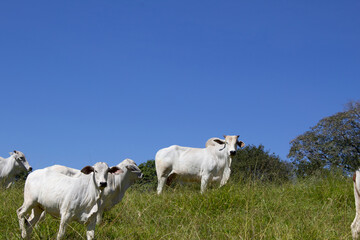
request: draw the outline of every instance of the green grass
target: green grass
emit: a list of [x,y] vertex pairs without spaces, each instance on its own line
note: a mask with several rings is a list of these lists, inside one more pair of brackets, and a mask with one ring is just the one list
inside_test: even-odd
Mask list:
[[[121,203],[105,214],[102,224],[96,228],[95,235],[97,239],[263,239],[351,239],[350,225],[355,215],[354,199],[351,179],[340,177],[329,177],[327,178],[315,178],[300,180],[296,183],[274,184],[258,182],[230,182],[222,188],[211,188],[202,196],[199,192],[199,187],[184,187],[178,186],[173,189],[167,188],[163,195],[157,196],[154,191],[144,191],[137,189],[129,189]],[[16,209],[21,206],[23,200],[22,187],[18,185],[12,189],[0,191],[0,239],[20,239],[20,233],[16,213]],[[40,223],[38,228],[34,230],[33,239],[55,239],[59,224],[58,219],[47,216],[44,222]],[[72,222],[68,228],[66,234],[66,239],[86,239],[85,226]]]

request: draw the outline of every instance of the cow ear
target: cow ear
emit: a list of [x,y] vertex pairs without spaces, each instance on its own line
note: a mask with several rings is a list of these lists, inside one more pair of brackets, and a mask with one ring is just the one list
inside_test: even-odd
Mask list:
[[217,143],[223,145],[221,144],[225,144],[225,141],[218,139],[214,139],[213,141]]
[[133,165],[126,165],[126,168],[131,171],[133,172],[137,172],[142,171]]
[[15,149],[14,152],[15,153],[17,154],[18,153]]
[[245,145],[245,143],[241,141],[238,141],[237,143],[240,148],[244,147]]
[[85,174],[91,174],[89,173],[94,172],[94,168],[91,166],[87,166],[85,167],[80,171]]
[[118,175],[118,174],[123,173],[123,170],[116,166],[114,166],[110,168],[108,172],[113,174]]
[[223,135],[224,139],[226,139],[227,135]]

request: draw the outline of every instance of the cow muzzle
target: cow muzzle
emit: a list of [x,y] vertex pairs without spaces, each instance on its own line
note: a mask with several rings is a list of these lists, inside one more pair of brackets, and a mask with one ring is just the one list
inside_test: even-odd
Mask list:
[[235,156],[236,155],[236,151],[230,151],[230,156]]
[[104,188],[107,187],[107,182],[100,182],[100,188]]

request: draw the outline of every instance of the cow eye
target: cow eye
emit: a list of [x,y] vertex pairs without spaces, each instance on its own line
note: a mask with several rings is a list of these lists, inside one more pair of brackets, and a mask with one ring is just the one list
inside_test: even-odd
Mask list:
[[94,170],[94,173],[98,173],[98,171],[96,170]]

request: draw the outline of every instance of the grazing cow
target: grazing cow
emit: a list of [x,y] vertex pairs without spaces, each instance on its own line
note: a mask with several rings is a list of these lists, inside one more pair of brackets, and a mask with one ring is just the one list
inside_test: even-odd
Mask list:
[[10,157],[9,157],[5,159],[1,157],[0,158],[0,182],[4,187],[9,188],[14,182],[16,178],[16,176],[22,173],[26,173],[32,171],[32,167],[30,166],[23,153],[15,150],[14,152],[10,152]]
[[[132,185],[139,179],[143,177],[141,171],[133,160],[129,159],[125,159],[125,160],[118,164],[117,167],[123,170],[123,173],[116,175],[108,175],[108,186],[105,188],[101,197],[101,202],[97,216],[97,224],[101,223],[102,217],[104,211],[108,211],[114,206],[121,201],[127,189]],[[48,168],[69,176],[77,177],[81,174],[80,170],[59,165],[55,165]]]
[[[117,167],[109,168],[106,163],[100,162],[92,166],[86,166],[81,171],[83,174],[77,177],[71,177],[49,169],[43,169],[37,170],[30,174],[25,182],[24,195],[24,203],[17,211],[19,223],[23,238],[29,238],[33,228],[39,220],[44,217],[43,211],[55,217],[61,217],[59,231],[57,237],[58,240],[64,236],[68,221],[75,221],[87,224],[87,239],[93,239],[96,222],[96,217],[99,207],[99,200],[103,191],[107,184],[108,173],[119,174],[123,171]],[[25,215],[32,211],[31,219],[26,222]]]
[[[245,145],[242,141],[238,141],[238,136],[225,136],[224,140],[217,138],[213,138],[208,140],[209,143],[206,148],[197,148],[183,147],[175,145],[159,150],[156,155],[155,162],[158,181],[157,194],[161,193],[164,185],[167,180],[177,178],[182,181],[189,182],[201,182],[201,194],[205,191],[209,181],[216,181],[220,182],[220,187],[226,183],[230,173],[229,171],[224,169],[230,168],[231,158],[236,154],[237,146],[242,147]],[[228,176],[224,177],[224,171]]]
[[351,225],[351,227],[353,239],[357,239],[359,238],[360,230],[360,171],[356,171],[353,176],[354,194],[355,200],[356,214],[354,219]]

